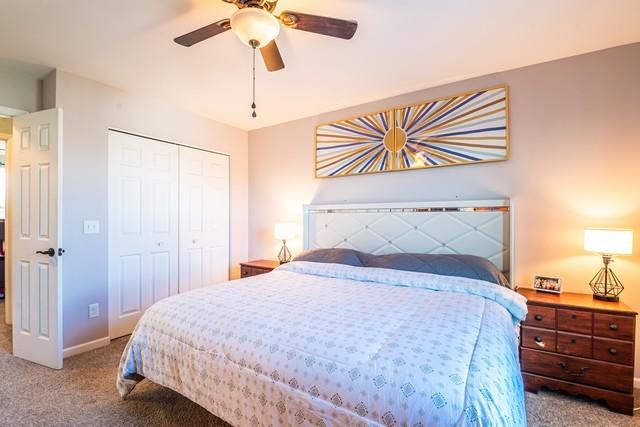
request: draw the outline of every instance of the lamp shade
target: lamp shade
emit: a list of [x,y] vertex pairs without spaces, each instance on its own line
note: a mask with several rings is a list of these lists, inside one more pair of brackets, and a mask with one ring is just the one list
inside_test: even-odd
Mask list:
[[274,234],[276,239],[281,240],[289,240],[295,237],[296,232],[296,228],[295,224],[291,223],[276,223],[274,227]]
[[584,230],[584,250],[608,255],[629,255],[632,253],[633,239],[633,234],[632,230],[613,229],[594,229],[590,228]]
[[230,21],[232,29],[242,42],[251,47],[251,40],[257,41],[259,47],[263,47],[276,38],[280,31],[280,23],[274,15],[260,8],[254,7],[246,7],[235,12],[232,16]]

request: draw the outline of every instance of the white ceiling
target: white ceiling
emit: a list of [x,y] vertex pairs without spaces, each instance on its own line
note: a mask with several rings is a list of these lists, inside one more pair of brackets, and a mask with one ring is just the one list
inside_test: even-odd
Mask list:
[[283,28],[278,42],[287,67],[282,72],[268,73],[260,62],[258,69],[258,119],[251,119],[251,52],[230,31],[188,49],[171,42],[174,37],[230,15],[236,8],[219,0],[0,0],[0,56],[58,68],[130,91],[148,95],[219,121],[245,129],[254,129],[462,79],[624,44],[640,41],[640,0],[280,0],[277,11],[286,9],[359,21],[359,29],[353,40],[346,41]]

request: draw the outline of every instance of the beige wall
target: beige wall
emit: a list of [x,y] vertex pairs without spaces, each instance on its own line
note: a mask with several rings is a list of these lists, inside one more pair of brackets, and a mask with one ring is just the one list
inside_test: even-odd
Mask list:
[[32,112],[41,109],[42,101],[42,78],[46,73],[46,67],[23,63],[0,58],[0,106],[25,111]]
[[[640,84],[638,78],[640,67],[640,43],[468,80],[255,131],[249,133],[249,258],[275,258],[272,224],[283,220],[300,222],[303,203],[419,201],[462,199],[511,198],[515,205],[515,269],[517,284],[529,287],[534,274],[558,275],[564,279],[566,291],[589,292],[588,282],[602,264],[599,256],[585,253],[582,248],[582,231],[587,226],[632,227],[636,233],[634,256],[618,258],[613,266],[627,287],[621,300],[640,311],[640,180]],[[313,134],[315,125],[337,119],[503,83],[510,87],[511,123],[511,159],[506,162],[318,180],[313,175]],[[640,351],[636,351],[636,366],[640,366]]]
[[[231,192],[231,249],[232,275],[238,277],[238,263],[247,258],[247,216],[248,206],[247,155],[248,145],[246,132],[172,107],[166,104],[143,98],[58,70],[55,77],[55,92],[47,87],[48,99],[55,99],[56,106],[62,108],[64,117],[63,244],[67,251],[64,257],[63,296],[64,348],[106,337],[108,333],[107,242],[107,162],[108,128],[113,127],[131,132],[177,142],[187,145],[212,149],[230,154]],[[101,232],[95,235],[84,235],[82,222],[86,219],[100,220]],[[92,303],[100,303],[100,317],[88,320],[88,306]]]

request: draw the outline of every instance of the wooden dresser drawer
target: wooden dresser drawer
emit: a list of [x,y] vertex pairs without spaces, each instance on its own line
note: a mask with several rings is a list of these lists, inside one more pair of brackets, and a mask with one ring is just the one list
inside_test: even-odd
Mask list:
[[626,393],[633,393],[633,369],[630,367],[598,361],[563,355],[522,348],[521,353],[521,361],[523,371],[583,384],[614,390]]
[[628,341],[624,341],[595,337],[593,344],[593,357],[596,359],[633,366],[633,362],[634,352],[633,343]]
[[557,326],[558,330],[573,332],[584,334],[591,334],[592,330],[593,313],[588,311],[560,309],[557,309]]
[[523,347],[531,348],[541,350],[552,351],[552,352],[556,351],[556,332],[551,330],[537,328],[526,326],[522,326],[521,335],[521,343]]
[[634,340],[635,317],[613,315],[598,313],[594,313],[594,330],[593,334],[596,336],[603,337],[626,340]]
[[542,306],[533,304],[528,304],[528,313],[523,323],[527,325],[544,328],[555,329],[556,325],[556,309],[551,307]]
[[630,415],[634,414],[633,374],[634,369],[636,312],[621,302],[600,301],[591,295],[566,292],[559,294],[550,294],[530,289],[521,288],[517,291],[527,299],[528,315],[521,328],[520,357],[523,381],[526,391],[537,393],[541,386],[606,401],[611,410]]
[[592,356],[592,340],[590,336],[580,335],[562,332],[559,331],[557,335],[557,352],[569,355],[591,358]]
[[272,260],[267,260],[261,259],[259,260],[254,260],[245,262],[240,264],[241,270],[241,278],[245,278],[268,273],[272,271],[281,265],[279,262]]
[[269,273],[271,270],[264,269],[246,266],[241,266],[241,277],[249,277],[267,273]]
[[246,266],[241,266],[241,277],[249,277],[268,273],[272,271],[272,270]]
[[241,277],[249,277],[253,275],[253,268],[245,266],[241,266]]

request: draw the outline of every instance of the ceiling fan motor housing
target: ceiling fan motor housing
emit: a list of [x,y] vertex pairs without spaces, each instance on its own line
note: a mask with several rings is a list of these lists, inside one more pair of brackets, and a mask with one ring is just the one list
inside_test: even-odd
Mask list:
[[261,8],[270,12],[273,12],[277,4],[278,0],[222,0],[225,2],[236,5],[239,8],[256,7]]
[[277,37],[280,31],[280,23],[276,17],[269,12],[259,7],[248,7],[237,10],[231,17],[231,28],[244,44],[251,47],[262,47],[266,45]]

